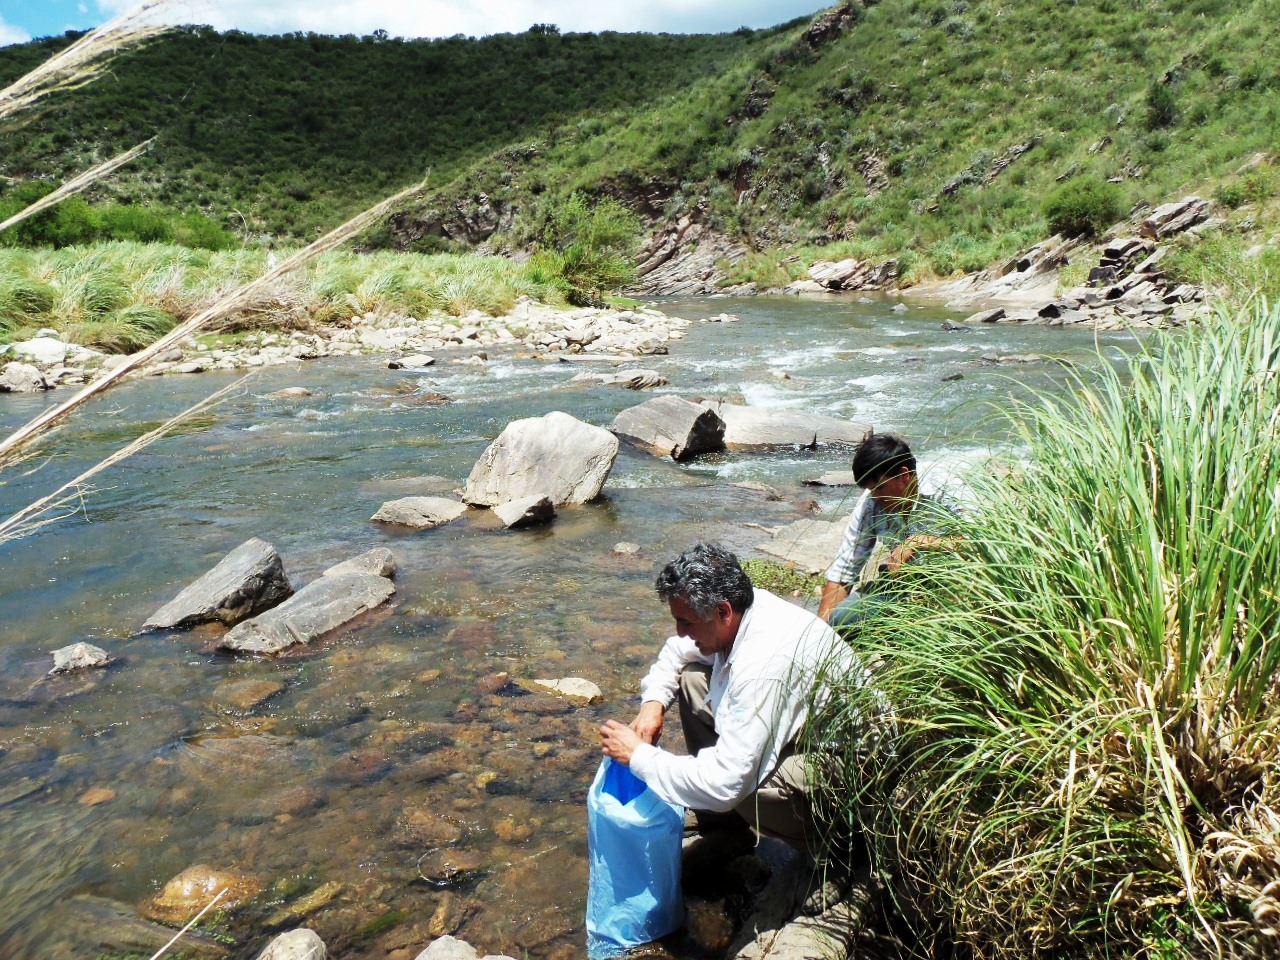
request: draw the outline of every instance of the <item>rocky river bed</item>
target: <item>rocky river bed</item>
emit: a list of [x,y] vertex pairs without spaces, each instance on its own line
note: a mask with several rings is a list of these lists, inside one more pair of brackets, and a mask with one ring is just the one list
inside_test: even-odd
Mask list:
[[[513,420],[561,411],[605,428],[645,395],[577,376],[615,363],[564,350],[466,342],[435,349],[435,364],[389,369],[399,350],[266,365],[238,395],[103,476],[58,522],[0,551],[0,941],[13,959],[152,952],[171,934],[172,882],[197,867],[237,876],[253,895],[218,913],[189,951],[208,956],[253,957],[279,932],[306,924],[339,956],[412,958],[436,938],[451,933],[484,951],[537,958],[582,956],[586,878],[584,797],[598,761],[595,730],[604,718],[634,714],[637,682],[670,627],[651,590],[656,567],[697,538],[717,538],[751,558],[775,529],[812,520],[838,521],[852,507],[849,488],[804,482],[848,467],[848,448],[831,444],[756,452],[725,450],[680,463],[624,443],[599,501],[562,507],[552,525],[509,531],[482,509],[428,531],[371,523],[381,503],[410,495],[454,497],[487,446]],[[675,336],[642,363],[669,383],[656,391],[829,416],[907,432],[928,464],[977,462],[1007,439],[991,412],[1036,390],[1062,391],[1071,372],[1119,356],[1139,342],[1130,334],[994,323],[955,332],[956,311],[894,299],[836,303],[765,297],[661,302]],[[331,565],[372,548],[388,548],[398,559],[394,598],[336,633],[272,659],[220,652],[221,624],[139,633],[149,616],[238,545],[255,536],[274,543],[295,586],[316,581]],[[7,514],[239,374],[214,368],[201,376],[138,377],[59,430],[53,454],[0,485],[0,510]],[[48,678],[52,651],[81,640],[107,649],[115,661],[102,670]],[[513,681],[582,676],[601,688],[603,702],[582,704]],[[50,393],[2,397],[0,426],[11,429],[53,402]],[[736,938],[741,902],[725,897],[710,925]],[[674,957],[717,956],[706,944],[682,940],[668,947]]]

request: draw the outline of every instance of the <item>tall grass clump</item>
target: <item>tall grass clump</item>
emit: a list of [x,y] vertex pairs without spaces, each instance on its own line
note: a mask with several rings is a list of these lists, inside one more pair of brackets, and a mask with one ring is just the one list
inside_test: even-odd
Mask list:
[[979,958],[1280,956],[1280,588],[1280,309],[1259,300],[1233,317],[1224,313],[1180,338],[1169,337],[1119,371],[1104,363],[1065,400],[1045,398],[1016,407],[1010,418],[1030,457],[1023,468],[972,478],[978,497],[955,550],[934,551],[896,576],[896,601],[852,638],[896,709],[897,731],[868,762],[857,758],[864,695],[850,690],[815,717],[814,736],[825,744],[848,744],[848,755],[826,772],[821,807],[828,824],[861,819],[894,895],[923,933],[949,939]]

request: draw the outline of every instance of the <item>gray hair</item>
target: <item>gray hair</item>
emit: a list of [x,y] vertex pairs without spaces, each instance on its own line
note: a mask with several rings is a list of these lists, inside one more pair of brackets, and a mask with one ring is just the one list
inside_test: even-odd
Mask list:
[[659,598],[666,602],[678,597],[688,604],[699,617],[705,620],[710,619],[719,603],[727,601],[736,613],[744,613],[754,602],[754,589],[748,576],[742,568],[736,555],[719,545],[699,542],[666,565],[657,578],[655,586]]

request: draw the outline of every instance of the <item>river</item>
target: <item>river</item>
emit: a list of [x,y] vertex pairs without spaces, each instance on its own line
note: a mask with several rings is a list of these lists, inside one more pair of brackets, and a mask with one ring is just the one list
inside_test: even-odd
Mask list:
[[[375,358],[318,361],[261,372],[240,395],[103,475],[65,517],[0,552],[0,957],[22,960],[119,950],[131,910],[193,863],[250,873],[267,887],[262,898],[224,924],[235,956],[254,956],[266,941],[271,913],[311,890],[338,891],[309,921],[342,958],[410,957],[445,929],[488,951],[543,959],[581,956],[585,889],[585,793],[598,759],[595,729],[607,716],[632,717],[638,680],[670,627],[651,585],[662,562],[698,538],[717,538],[749,557],[767,527],[810,515],[810,499],[832,520],[851,509],[850,490],[801,486],[802,479],[848,467],[849,451],[835,448],[764,455],[719,454],[682,466],[624,447],[600,502],[564,510],[549,528],[505,533],[483,511],[428,533],[394,532],[367,520],[383,501],[415,493],[450,495],[507,421],[559,409],[602,426],[644,394],[567,383],[582,366],[493,353],[486,368],[440,362],[420,373],[389,370]],[[662,356],[636,362],[667,376],[671,391],[837,415],[905,433],[925,464],[976,462],[1008,440],[993,412],[1031,391],[1062,392],[1071,369],[1058,363],[990,364],[983,355],[1048,354],[1084,368],[1133,348],[1131,335],[1000,324],[947,333],[941,322],[960,317],[942,306],[763,297],[666,301],[660,308],[691,319],[730,313],[739,323],[697,323]],[[147,616],[244,540],[256,536],[275,544],[296,587],[339,559],[385,544],[401,563],[393,605],[328,641],[278,660],[236,658],[211,651],[216,629],[133,636]],[[138,380],[112,390],[62,428],[39,457],[2,478],[0,513],[7,515],[234,377],[214,373]],[[491,693],[493,673],[522,677],[585,676],[605,691],[604,706],[572,709],[558,701]],[[106,647],[118,662],[92,676],[46,682],[51,650],[81,639]],[[67,394],[0,396],[0,428],[7,432]],[[256,709],[235,708],[224,683],[247,678],[283,685]],[[764,480],[784,493],[778,502],[734,483]],[[288,386],[308,387],[310,398],[271,397]],[[640,545],[638,557],[615,555],[619,540]],[[450,884],[435,882],[451,864],[462,871]],[[444,406],[425,402],[431,392],[454,399]]]

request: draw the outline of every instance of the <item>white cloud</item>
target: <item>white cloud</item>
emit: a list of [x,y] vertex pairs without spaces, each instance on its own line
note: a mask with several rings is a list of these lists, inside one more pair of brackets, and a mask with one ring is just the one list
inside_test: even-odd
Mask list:
[[4,21],[3,17],[0,17],[0,46],[5,46],[13,44],[24,43],[32,39],[29,33],[19,28],[13,26]]
[[[642,4],[608,4],[593,0],[458,0],[454,2],[427,0],[405,4],[404,0],[272,0],[182,0],[165,9],[164,18],[171,23],[205,23],[221,30],[238,29],[256,33],[305,32],[366,35],[379,28],[394,36],[419,37],[525,32],[534,23],[555,23],[563,31],[617,31],[678,32],[727,31],[743,25],[758,27],[775,24],[826,6],[821,0],[655,0]],[[114,15],[132,7],[136,0],[96,0],[103,13]]]

